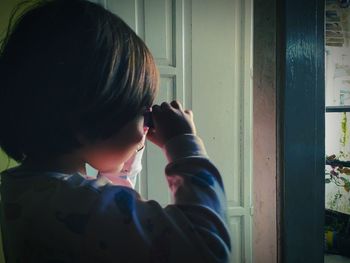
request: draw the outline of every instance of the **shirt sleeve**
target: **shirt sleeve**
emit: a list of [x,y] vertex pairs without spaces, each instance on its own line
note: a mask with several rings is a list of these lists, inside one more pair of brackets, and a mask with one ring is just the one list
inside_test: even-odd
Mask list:
[[224,261],[228,260],[228,254],[231,249],[230,238],[227,223],[227,206],[223,183],[219,171],[209,159],[202,141],[199,137],[191,134],[186,134],[174,138],[167,143],[164,148],[165,153],[169,162],[165,170],[169,187],[173,195],[174,205],[165,209],[170,209],[174,206],[178,208],[192,224],[202,242],[202,248],[207,258],[211,258],[215,261]]
[[226,214],[226,200],[221,177],[217,169],[209,160],[202,142],[196,135],[186,134],[174,138],[165,145],[163,150],[169,162],[165,169],[166,176],[170,190],[173,196],[173,203],[163,208],[154,200],[143,201],[138,193],[128,187],[113,186],[103,187],[93,216],[87,226],[87,237],[85,241],[84,250],[88,251],[92,247],[96,248],[93,253],[87,253],[85,258],[91,262],[146,262],[229,262],[231,246]]

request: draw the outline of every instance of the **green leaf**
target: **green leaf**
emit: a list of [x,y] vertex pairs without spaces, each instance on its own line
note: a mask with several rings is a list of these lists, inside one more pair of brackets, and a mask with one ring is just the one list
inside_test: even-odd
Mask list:
[[349,183],[349,180],[343,177],[340,177],[341,180],[345,183]]
[[327,184],[331,182],[331,179],[327,178],[326,180],[325,178],[325,183]]

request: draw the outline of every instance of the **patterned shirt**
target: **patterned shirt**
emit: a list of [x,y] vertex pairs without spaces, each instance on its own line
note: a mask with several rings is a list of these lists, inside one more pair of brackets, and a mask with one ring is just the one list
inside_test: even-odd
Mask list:
[[13,168],[1,173],[1,220],[6,263],[22,263],[39,262],[54,263],[83,262],[196,262],[228,262],[231,248],[226,213],[226,200],[222,180],[217,168],[209,161],[202,142],[197,136],[187,134],[171,139],[163,148],[169,162],[165,169],[168,185],[173,195],[173,203],[163,208],[155,200],[145,200],[132,188],[114,184],[103,176],[89,181],[80,174],[65,174],[52,172],[38,173],[20,171]]

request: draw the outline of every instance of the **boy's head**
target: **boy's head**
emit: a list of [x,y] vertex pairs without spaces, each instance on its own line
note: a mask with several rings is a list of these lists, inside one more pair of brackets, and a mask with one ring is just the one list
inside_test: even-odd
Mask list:
[[117,133],[130,121],[142,115],[143,111],[152,104],[158,89],[158,72],[151,54],[143,42],[120,18],[101,7],[83,0],[47,0],[41,1],[22,15],[11,28],[3,42],[0,57],[0,110],[2,124],[0,130],[0,144],[7,154],[19,162],[27,158],[40,158],[44,156],[58,156],[78,149],[81,145],[80,136],[91,142],[108,138]]

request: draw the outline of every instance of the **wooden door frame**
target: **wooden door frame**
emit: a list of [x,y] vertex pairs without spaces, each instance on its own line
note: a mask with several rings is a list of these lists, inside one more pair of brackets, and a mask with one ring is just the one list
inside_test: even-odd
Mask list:
[[276,47],[277,99],[277,167],[278,181],[277,186],[279,209],[279,229],[280,237],[278,261],[287,263],[306,262],[323,262],[324,230],[324,207],[325,185],[324,181],[325,157],[325,99],[324,46],[324,0],[286,0],[277,2],[277,43]]
[[[269,0],[265,1],[255,0],[254,7],[254,141],[254,191],[255,195],[254,242],[254,263],[275,262],[291,263],[314,262],[324,262],[323,250],[324,236],[323,232],[324,222],[324,159],[325,155],[324,126],[325,103],[324,64],[324,0]],[[276,191],[275,203],[271,204],[271,194],[263,193],[264,185],[256,183],[261,176],[269,180],[270,188]],[[275,230],[270,236],[260,231],[265,227]],[[268,211],[276,215],[275,220],[267,221]],[[270,254],[263,254],[264,250],[255,248],[261,246],[271,250]],[[266,136],[269,130],[273,135]],[[266,10],[266,6],[270,6],[270,10]],[[263,48],[257,47],[265,44]],[[273,104],[269,106],[265,102]],[[267,240],[272,237],[272,241]]]

